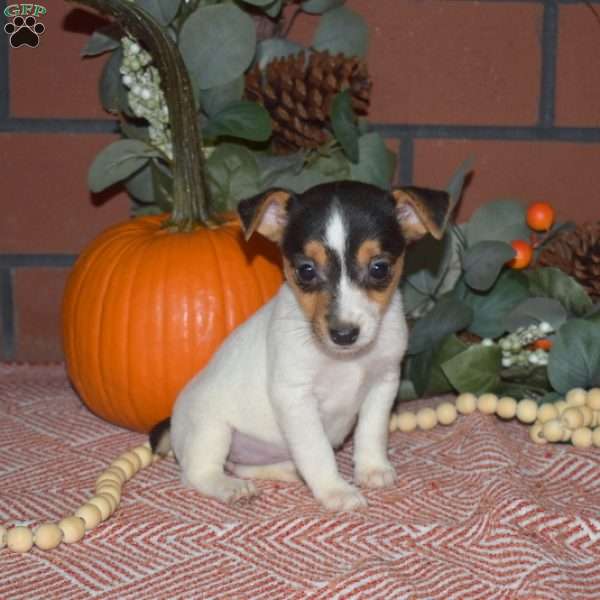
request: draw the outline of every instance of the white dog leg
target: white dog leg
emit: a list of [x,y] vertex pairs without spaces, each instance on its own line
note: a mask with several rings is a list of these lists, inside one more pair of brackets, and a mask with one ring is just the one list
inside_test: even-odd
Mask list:
[[258,491],[252,482],[228,476],[224,472],[224,467],[231,443],[231,429],[227,424],[212,421],[209,427],[199,427],[184,439],[183,450],[178,457],[182,470],[182,479],[184,483],[198,490],[203,494],[217,499],[227,503],[257,495]]
[[354,436],[354,480],[358,485],[374,488],[386,487],[392,485],[396,480],[395,470],[387,458],[387,451],[389,416],[397,394],[399,379],[396,372],[383,379],[370,389],[361,408],[357,426]]
[[240,465],[234,464],[231,468],[232,472],[239,477],[250,479],[255,479],[276,480],[290,482],[301,480],[293,462],[289,461],[265,465]]

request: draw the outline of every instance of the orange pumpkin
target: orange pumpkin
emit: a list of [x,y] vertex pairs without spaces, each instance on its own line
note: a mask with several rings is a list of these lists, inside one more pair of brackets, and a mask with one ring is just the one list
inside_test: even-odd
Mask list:
[[165,217],[144,217],[115,226],[98,237],[78,260],[68,280],[63,303],[63,340],[68,373],[81,398],[94,413],[116,424],[144,432],[170,414],[177,393],[190,378],[204,366],[226,336],[275,294],[282,281],[276,246],[258,236],[248,244],[244,242],[239,224],[232,222],[215,229],[199,228],[191,232],[171,232],[160,227]]
[[186,382],[203,367],[226,336],[273,295],[281,284],[282,278],[276,247],[266,240],[257,238],[250,243],[244,242],[239,223],[230,219],[215,227],[219,220],[212,215],[203,168],[202,144],[191,83],[177,47],[161,27],[134,3],[121,0],[78,0],[113,16],[128,33],[145,44],[160,74],[170,117],[174,159],[171,164],[173,172],[173,213],[165,216],[140,218],[116,226],[101,234],[82,254],[70,275],[65,292],[62,315],[65,359],[69,376],[83,400],[93,412],[117,424],[144,432],[170,414],[176,395]]

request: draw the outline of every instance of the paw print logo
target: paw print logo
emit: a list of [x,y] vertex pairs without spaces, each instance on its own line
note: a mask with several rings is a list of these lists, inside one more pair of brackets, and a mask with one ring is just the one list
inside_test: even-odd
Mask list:
[[44,33],[45,29],[44,24],[37,22],[36,17],[30,16],[25,18],[18,16],[11,22],[5,24],[4,31],[10,35],[10,45],[15,48],[25,45],[35,49],[39,44],[39,37]]

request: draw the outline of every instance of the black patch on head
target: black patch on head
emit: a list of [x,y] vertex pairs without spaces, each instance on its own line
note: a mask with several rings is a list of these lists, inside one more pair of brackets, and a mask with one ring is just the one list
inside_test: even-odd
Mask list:
[[[356,255],[361,244],[368,240],[377,240],[382,249],[382,254],[392,263],[405,252],[406,242],[396,216],[396,204],[390,193],[374,186],[358,182],[345,181],[319,185],[294,198],[288,205],[288,223],[282,239],[282,252],[295,268],[299,260],[303,255],[304,245],[312,239],[324,244],[327,224],[333,208],[337,209],[345,223],[348,236],[344,259],[347,266],[350,278],[364,287],[371,287],[375,289],[386,289],[390,279],[381,281],[367,280],[367,273],[356,264]],[[332,304],[334,304],[341,273],[341,266],[339,258],[336,253],[328,249],[328,271],[319,283],[308,289],[299,284],[306,292],[327,290],[332,296]]]

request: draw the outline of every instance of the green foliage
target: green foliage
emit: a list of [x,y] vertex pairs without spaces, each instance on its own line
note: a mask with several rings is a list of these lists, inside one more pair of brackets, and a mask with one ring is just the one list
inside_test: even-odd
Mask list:
[[498,241],[508,243],[513,240],[519,239],[528,240],[531,233],[525,222],[525,213],[522,205],[516,201],[510,200],[500,200],[487,203],[480,207],[470,219],[466,229],[466,238],[469,246],[474,246],[477,242],[488,241]]
[[482,292],[489,290],[496,281],[505,263],[514,257],[515,253],[510,245],[501,241],[480,241],[469,247],[465,252],[463,256],[463,268],[465,272],[465,281],[472,289]]
[[566,321],[568,317],[567,311],[559,301],[549,298],[545,298],[529,297],[515,307],[505,318],[503,324],[504,329],[510,332],[515,331],[520,327],[526,327],[532,324],[538,324],[542,322],[547,322],[557,331]]
[[584,316],[592,307],[592,301],[583,287],[571,277],[560,270],[556,268],[541,268],[533,271],[528,274],[529,288],[532,295],[552,298],[560,302],[565,309],[570,313],[577,316]]
[[548,366],[548,376],[554,389],[563,394],[575,387],[587,388],[600,386],[600,324],[580,319],[572,319],[559,330],[550,353],[550,360]]
[[88,176],[88,184],[92,192],[99,192],[124,179],[129,177],[144,166],[151,157],[159,156],[160,152],[142,141],[126,139],[116,141],[103,149],[96,157],[90,168]]
[[[234,210],[239,199],[270,185],[281,185],[300,192],[316,184],[343,179],[354,179],[389,188],[395,165],[395,157],[387,148],[380,134],[369,131],[365,121],[354,114],[349,91],[341,92],[333,104],[330,125],[332,139],[320,148],[286,157],[275,156],[270,152],[271,117],[263,107],[244,99],[245,75],[249,68],[255,65],[264,70],[273,60],[302,52],[308,53],[308,49],[287,39],[281,32],[289,29],[283,0],[195,0],[189,3],[178,0],[134,0],[166,30],[179,47],[191,80],[204,138],[210,145],[206,152],[206,166],[214,208],[220,210]],[[157,139],[156,130],[148,127],[146,120],[135,117],[129,104],[130,89],[122,81],[123,51],[121,45],[122,31],[114,24],[93,33],[82,52],[86,57],[111,52],[100,79],[100,95],[104,109],[122,118],[121,130],[123,137],[151,144]],[[169,210],[171,184],[166,186],[173,166],[167,146],[161,146],[165,152],[150,163],[142,156],[119,163],[107,163],[102,169],[116,168],[112,176],[103,171],[101,183],[94,174],[95,189],[109,181],[123,181],[135,201],[134,209],[138,214]],[[361,57],[366,54],[368,30],[362,17],[344,7],[345,0],[304,0],[297,5],[301,11],[320,16],[312,48]],[[277,36],[257,41],[255,18],[262,13],[275,21]],[[167,122],[164,135],[160,139],[168,141],[170,133]],[[160,185],[161,189],[150,190],[151,185]]]
[[457,354],[442,364],[441,368],[454,389],[460,392],[471,392],[477,394],[494,391],[500,382],[500,375],[498,367],[501,357],[501,350],[495,346],[489,347],[481,345],[473,345],[466,350]]
[[342,53],[351,56],[365,57],[367,51],[368,41],[368,29],[362,17],[344,6],[341,6],[325,13],[322,17],[315,33],[313,47],[320,51],[328,51],[332,54]]
[[189,72],[194,84],[201,90],[226,84],[239,77],[250,65],[253,59],[256,45],[256,29],[251,17],[234,4],[219,4],[198,8],[185,22],[179,35],[179,46]]

